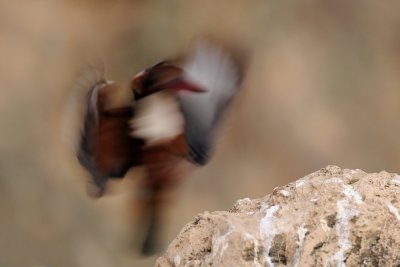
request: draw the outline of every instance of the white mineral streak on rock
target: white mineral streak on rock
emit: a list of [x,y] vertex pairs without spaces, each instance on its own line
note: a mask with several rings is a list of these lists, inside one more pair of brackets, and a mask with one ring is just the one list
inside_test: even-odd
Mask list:
[[280,190],[279,193],[284,196],[286,197],[290,196],[290,192],[286,190]]
[[392,178],[391,183],[392,184],[398,186],[400,186],[400,175],[396,175]]
[[267,266],[274,267],[274,265],[271,260],[271,259],[268,254],[271,247],[273,238],[277,234],[277,230],[273,222],[274,218],[274,213],[278,211],[280,207],[278,205],[274,205],[269,208],[265,209],[265,216],[261,219],[260,224],[260,233],[261,237],[264,241],[264,249],[263,253],[264,259],[267,264]]
[[361,195],[350,185],[345,185],[344,183],[343,188],[344,186],[343,192],[347,197],[353,201],[358,204],[361,204],[363,202],[362,199]]
[[358,215],[358,211],[351,205],[349,201],[351,201],[357,204],[361,204],[363,202],[360,194],[350,185],[344,184],[343,180],[339,180],[343,186],[343,193],[349,200],[341,200],[337,201],[337,208],[338,212],[337,217],[336,231],[339,238],[339,249],[333,256],[329,257],[325,265],[329,263],[336,263],[336,267],[345,267],[345,255],[346,251],[352,247],[352,243],[349,239],[349,222],[351,218]]
[[358,211],[350,204],[348,200],[338,200],[337,203],[336,231],[338,236],[338,241],[339,249],[333,256],[329,257],[324,266],[329,266],[329,264],[337,264],[334,266],[341,267],[345,267],[346,265],[344,261],[345,259],[345,253],[352,247],[352,243],[349,239],[350,230],[349,221],[354,217],[358,215]]
[[332,177],[332,178],[325,180],[324,183],[328,183],[329,185],[329,183],[338,184],[342,184],[343,182],[343,180],[337,177]]
[[333,178],[326,180],[325,183],[343,184],[343,192],[347,198],[348,197],[351,200],[358,204],[361,204],[362,202],[362,198],[361,196],[351,185],[345,184],[343,180],[337,177],[333,177]]
[[237,204],[241,205],[251,203],[251,202],[250,198],[245,198],[237,200]]
[[227,232],[221,235],[221,233],[219,229],[217,229],[217,233],[213,235],[212,240],[212,249],[213,253],[212,257],[215,257],[219,251],[219,257],[222,261],[225,250],[228,248],[228,243],[227,241],[230,234],[232,234],[233,230],[232,224],[228,222],[228,227]]
[[399,220],[400,222],[400,215],[398,209],[395,207],[390,203],[389,202],[388,207],[389,211],[393,214],[394,214],[398,221]]
[[181,259],[179,255],[176,255],[174,258],[174,265],[175,267],[179,267]]
[[300,179],[295,182],[295,187],[298,188],[304,186],[304,185],[306,181],[304,178],[302,179]]
[[328,226],[327,221],[324,219],[320,219],[320,223],[322,228],[324,232],[327,232],[325,233],[329,232],[331,228],[329,227]]
[[303,223],[298,230],[297,232],[298,238],[296,251],[294,255],[293,261],[293,265],[296,266],[298,266],[300,260],[302,249],[304,242],[305,236],[308,231],[306,227],[305,227]]
[[324,182],[324,183],[341,184],[344,186],[343,192],[346,196],[347,197],[358,204],[361,204],[362,202],[362,198],[361,196],[351,185],[345,184],[343,180],[337,177],[332,177]]
[[251,240],[254,244],[254,256],[253,263],[255,267],[262,267],[258,260],[258,250],[259,244],[256,238],[252,235],[246,232],[244,232],[243,235],[243,239],[246,240]]

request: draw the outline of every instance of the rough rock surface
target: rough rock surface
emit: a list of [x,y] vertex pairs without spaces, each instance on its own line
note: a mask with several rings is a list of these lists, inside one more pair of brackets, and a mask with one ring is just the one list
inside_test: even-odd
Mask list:
[[165,254],[157,260],[156,266],[307,266],[400,266],[400,176],[384,172],[368,174],[360,170],[343,170],[336,166],[327,167],[283,187],[277,188],[270,194],[260,199],[240,199],[230,211],[205,212],[197,216],[193,222],[187,224],[168,248]]

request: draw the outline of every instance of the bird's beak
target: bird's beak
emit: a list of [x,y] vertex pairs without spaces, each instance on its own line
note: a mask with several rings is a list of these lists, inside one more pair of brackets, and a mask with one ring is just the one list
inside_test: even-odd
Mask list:
[[183,90],[195,92],[202,92],[207,91],[202,88],[194,83],[191,82],[184,78],[183,72],[182,68],[179,67],[172,64],[162,63],[163,64],[158,64],[134,76],[131,87],[136,97],[144,97],[153,93],[167,89],[176,91]]
[[198,85],[183,78],[184,77],[179,77],[163,84],[162,86],[162,90],[165,89],[169,89],[177,91],[190,91],[200,93],[208,91],[204,89]]

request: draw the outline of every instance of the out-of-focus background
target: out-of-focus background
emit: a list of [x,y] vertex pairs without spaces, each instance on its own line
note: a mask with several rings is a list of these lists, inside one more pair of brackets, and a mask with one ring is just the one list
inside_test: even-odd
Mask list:
[[245,197],[256,198],[271,192],[274,187],[283,185],[329,164],[335,164],[345,168],[359,168],[370,172],[384,170],[400,173],[400,4],[375,1],[187,1],[94,1],[40,0],[36,1],[0,1],[0,266],[46,266],[71,267],[153,266],[155,258],[137,258],[125,244],[130,229],[126,214],[132,181],[125,181],[114,194],[96,201],[89,199],[84,192],[84,174],[61,141],[60,123],[64,103],[86,56],[95,54],[104,60],[108,79],[127,83],[134,73],[166,57],[179,53],[196,37],[203,34],[216,35],[243,45],[252,55],[243,92],[228,120],[215,157],[209,165],[191,175],[179,191],[165,227],[164,237],[167,244],[198,212],[229,209],[236,199]]

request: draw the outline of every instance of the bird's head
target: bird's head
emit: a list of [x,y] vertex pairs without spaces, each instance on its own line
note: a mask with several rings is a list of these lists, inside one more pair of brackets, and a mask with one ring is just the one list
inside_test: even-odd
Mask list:
[[197,85],[191,82],[184,78],[184,72],[182,68],[171,63],[167,61],[163,61],[141,72],[134,76],[131,84],[131,88],[134,93],[136,99],[139,99],[157,92],[167,89],[177,91],[181,90],[185,90],[195,92],[203,92],[206,90]]

